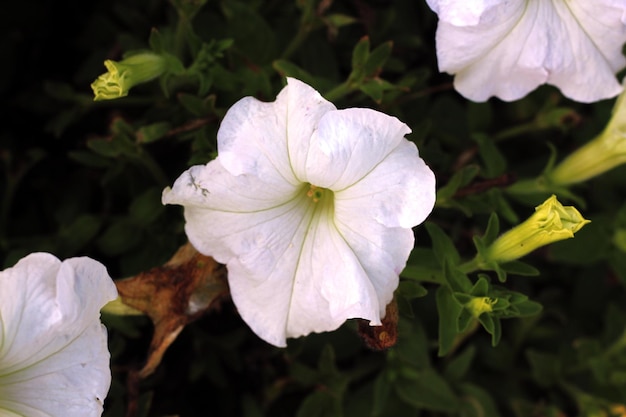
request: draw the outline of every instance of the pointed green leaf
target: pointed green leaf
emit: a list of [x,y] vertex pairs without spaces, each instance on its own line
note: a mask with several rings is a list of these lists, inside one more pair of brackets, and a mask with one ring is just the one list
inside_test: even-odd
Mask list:
[[440,265],[444,265],[446,261],[456,266],[461,262],[461,258],[456,249],[454,244],[450,238],[445,234],[441,228],[434,223],[426,221],[425,226],[432,241],[432,244],[435,256]]
[[404,378],[395,385],[396,392],[400,398],[407,403],[419,409],[424,409],[436,411],[451,412],[457,411],[459,407],[459,401],[447,381],[431,368],[429,368],[419,373],[418,378]]
[[368,59],[370,52],[370,44],[369,37],[365,36],[359,40],[353,51],[352,58],[352,64],[353,72],[359,70],[362,74],[362,69],[366,63]]
[[486,247],[492,244],[498,236],[500,227],[499,226],[499,220],[497,215],[494,211],[490,216],[487,227],[485,233],[482,237],[482,242]]
[[447,354],[454,345],[454,342],[457,335],[457,320],[463,308],[455,299],[450,290],[445,286],[441,286],[437,291],[436,296],[437,308],[439,320],[438,326],[439,336],[439,346],[438,355],[443,356]]
[[471,345],[461,352],[462,353],[455,356],[447,365],[444,372],[444,376],[449,380],[456,381],[460,381],[464,378],[468,371],[471,365],[475,355],[476,351],[475,346]]

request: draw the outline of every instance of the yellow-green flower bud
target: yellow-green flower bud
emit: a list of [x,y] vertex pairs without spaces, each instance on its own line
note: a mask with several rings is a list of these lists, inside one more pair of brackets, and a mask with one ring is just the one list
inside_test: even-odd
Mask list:
[[547,174],[550,182],[556,185],[567,185],[581,182],[601,174],[613,168],[626,162],[626,89],[618,98],[613,108],[611,119],[603,131],[599,135],[567,157],[553,170]]
[[574,237],[574,234],[590,221],[583,218],[579,211],[572,206],[565,207],[557,200],[556,196],[553,195],[543,203],[535,208],[535,213],[524,222],[500,236],[486,251],[485,256],[486,260],[501,263],[511,261],[522,257],[540,247],[558,241]]
[[137,84],[150,81],[160,76],[166,69],[166,61],[161,55],[148,52],[133,55],[118,62],[107,60],[103,63],[109,72],[99,76],[91,85],[94,95],[94,100],[107,100],[114,99],[126,96],[131,88]]
[[482,313],[488,313],[493,311],[493,307],[497,302],[499,300],[488,297],[474,297],[467,303],[463,306],[468,310],[469,310],[473,317],[478,318]]

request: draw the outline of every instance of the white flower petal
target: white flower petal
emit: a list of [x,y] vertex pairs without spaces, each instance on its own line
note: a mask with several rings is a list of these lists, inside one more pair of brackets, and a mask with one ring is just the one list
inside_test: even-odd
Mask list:
[[285,213],[289,213],[298,203],[297,197],[302,197],[302,185],[295,186],[287,182],[268,183],[253,175],[243,174],[234,177],[221,165],[221,156],[205,166],[193,166],[179,177],[171,190],[167,188],[163,194],[163,204],[179,204],[185,206],[186,225],[185,230],[192,245],[199,251],[214,257],[218,262],[227,263],[231,258],[253,246],[265,245],[265,236],[272,232],[271,228],[281,226],[269,225],[270,229],[256,232],[250,229],[276,219]]
[[406,142],[405,135],[411,132],[408,126],[395,118],[370,109],[352,108],[326,113],[320,120],[317,130],[313,134],[310,140],[311,144],[306,162],[306,174],[304,179],[308,182],[317,186],[331,189],[336,191],[346,188],[359,181],[380,163],[393,150],[402,142]]
[[[280,228],[275,231],[277,238],[273,241],[283,254],[271,268],[260,269],[257,262],[263,250],[259,246],[259,252],[235,259],[228,265],[231,294],[243,319],[263,339],[277,346],[286,346],[285,337],[298,337],[313,332],[331,331],[337,328],[348,318],[360,317],[371,321],[375,324],[380,324],[380,315],[385,306],[380,304],[375,288],[354,252],[338,232],[329,215],[322,212],[304,214],[302,222],[290,221],[276,223]],[[386,286],[396,288],[397,277]]]
[[316,90],[298,80],[289,78],[288,84],[280,93],[275,102],[265,103],[248,96],[236,103],[229,109],[218,131],[218,151],[224,167],[233,175],[245,173],[261,177],[268,181],[277,176],[292,184],[297,184],[302,173],[298,171],[298,167],[304,167],[304,161],[308,152],[310,136],[317,126],[317,121],[327,112],[336,108],[322,97]]
[[335,214],[338,220],[348,224],[373,224],[372,219],[384,226],[393,228],[400,227],[408,229],[423,222],[431,211],[435,203],[435,178],[433,173],[419,156],[415,145],[403,139],[401,143],[379,163],[360,181],[351,186],[336,193]]
[[14,266],[0,273],[0,379],[0,410],[9,410],[19,415],[40,416],[101,416],[102,405],[110,384],[109,357],[106,341],[106,331],[99,321],[99,311],[102,306],[117,297],[117,292],[103,265],[89,258],[74,258],[61,262],[50,254],[38,253],[27,256]]
[[622,47],[626,39],[626,25],[623,17],[626,12],[626,2],[622,1],[619,8],[611,6],[614,1],[599,0],[592,3],[585,0],[571,0],[567,2],[554,2],[555,10],[561,17],[565,30],[557,35],[554,31],[551,35],[555,39],[560,36],[559,44],[565,48],[564,54],[553,52],[546,57],[546,66],[550,72],[548,83],[556,86],[568,97],[580,102],[591,102],[616,96],[622,91],[622,87],[615,77],[615,73],[626,66],[626,60],[622,53]]
[[[626,40],[626,28],[624,21],[626,6],[623,1],[605,0],[591,4],[585,0],[555,1],[539,1],[517,0],[513,1],[500,1],[498,5],[485,9],[477,25],[455,25],[441,19],[437,33],[437,52],[440,70],[455,74],[455,87],[461,94],[475,101],[483,101],[492,96],[507,100],[519,99],[541,84],[547,83],[559,87],[567,97],[583,102],[590,102],[615,96],[622,90],[614,74],[626,64],[621,52],[622,45]],[[455,1],[445,5],[450,8],[465,7],[463,1]]]
[[501,0],[466,0],[460,2],[456,0],[426,0],[429,6],[434,12],[438,14],[439,19],[457,26],[475,25],[478,24],[483,13],[490,8],[501,3]]

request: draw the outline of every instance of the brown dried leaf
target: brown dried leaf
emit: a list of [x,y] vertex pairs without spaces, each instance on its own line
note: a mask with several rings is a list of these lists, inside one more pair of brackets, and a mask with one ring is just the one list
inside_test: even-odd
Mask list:
[[144,378],[152,374],[161,361],[163,354],[187,324],[195,320],[208,311],[219,308],[220,302],[229,295],[225,266],[216,262],[213,258],[200,254],[188,243],[179,249],[167,263],[127,279],[116,281],[117,288],[123,303],[143,312],[152,319],[155,329],[145,366],[139,372],[139,377]]

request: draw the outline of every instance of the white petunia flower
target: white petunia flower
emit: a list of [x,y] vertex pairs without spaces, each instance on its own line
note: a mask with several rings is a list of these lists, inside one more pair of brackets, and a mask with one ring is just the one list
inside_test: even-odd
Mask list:
[[13,267],[0,272],[0,417],[85,417],[100,416],[103,411],[103,402],[109,388],[111,379],[106,329],[100,322],[100,307],[117,297],[116,288],[103,265],[89,258],[73,258],[62,262],[52,255],[44,253],[36,253],[23,258]]
[[484,101],[493,95],[509,102],[521,98],[540,85],[546,83],[558,87],[566,97],[581,102],[591,102],[616,96],[623,89],[614,74],[626,66],[626,60],[621,51],[626,38],[626,0],[427,0],[428,5],[438,14],[440,20],[436,34],[437,52],[440,70],[456,75],[454,81],[455,88],[464,96],[475,101]]
[[348,318],[363,318],[378,326],[398,284],[398,277],[414,244],[412,227],[422,222],[433,208],[435,197],[435,176],[419,156],[416,146],[403,137],[411,130],[397,119],[370,109],[355,108],[338,110],[311,87],[295,79],[288,79],[288,84],[280,93],[275,102],[265,103],[250,97],[240,100],[227,113],[218,132],[218,158],[204,166],[194,166],[180,176],[172,188],[164,190],[163,203],[185,206],[186,232],[192,244],[201,252],[227,265],[232,297],[242,317],[261,338],[277,346],[284,346],[287,338],[336,329]]

